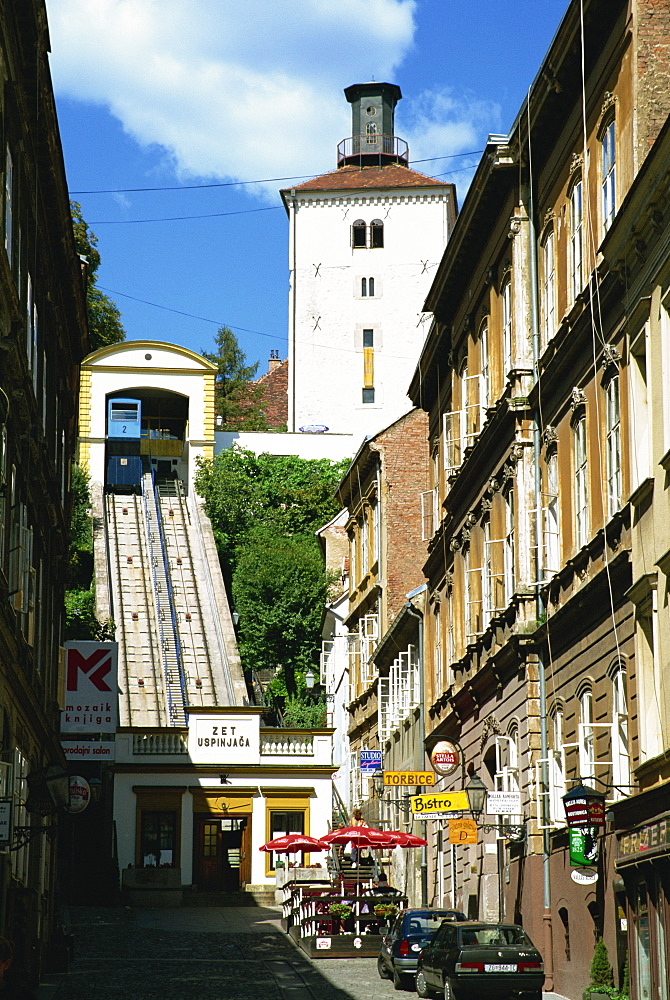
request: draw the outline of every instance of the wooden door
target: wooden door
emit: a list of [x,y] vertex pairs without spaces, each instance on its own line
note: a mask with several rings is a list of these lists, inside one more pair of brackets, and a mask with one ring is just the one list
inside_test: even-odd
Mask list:
[[194,880],[198,888],[203,891],[222,891],[222,835],[220,819],[208,815],[195,817],[194,856]]
[[195,817],[194,856],[194,882],[201,891],[220,891],[235,892],[251,880],[251,816],[233,818],[199,814]]

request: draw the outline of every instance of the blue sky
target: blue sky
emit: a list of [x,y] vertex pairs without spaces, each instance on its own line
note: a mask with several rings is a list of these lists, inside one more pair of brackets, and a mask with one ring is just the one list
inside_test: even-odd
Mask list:
[[566,9],[568,0],[245,0],[47,0],[51,40],[51,65],[70,192],[99,241],[102,260],[98,283],[119,305],[128,339],[161,339],[199,351],[211,349],[219,325],[232,326],[250,363],[259,360],[262,374],[272,349],[285,356],[288,294],[287,221],[277,190],[292,183],[273,178],[306,178],[335,168],[337,142],[351,134],[350,108],[341,91],[350,84],[375,79],[398,83],[404,96],[396,111],[396,134],[408,141],[414,168],[457,184],[460,204],[488,133],[507,133]]

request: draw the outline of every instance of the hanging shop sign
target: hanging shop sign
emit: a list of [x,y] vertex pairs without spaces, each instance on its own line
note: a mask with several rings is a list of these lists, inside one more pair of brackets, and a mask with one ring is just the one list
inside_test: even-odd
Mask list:
[[384,771],[384,786],[431,786],[435,784],[435,775],[433,772],[409,771],[405,772],[397,771]]
[[381,769],[382,765],[382,752],[374,750],[359,750],[359,768],[362,774],[371,775],[376,771]]
[[605,821],[605,795],[583,784],[579,784],[562,797],[565,811],[567,827],[586,827],[603,826]]
[[455,772],[460,765],[460,754],[458,749],[453,742],[446,740],[440,740],[432,749],[430,753],[431,764],[435,772],[443,776],[449,776]]
[[624,864],[629,860],[636,861],[645,856],[670,853],[670,813],[662,818],[633,830],[625,833],[619,837],[617,847],[617,865]]
[[65,676],[64,697],[65,709],[61,714],[61,732],[66,734],[77,733],[115,733],[118,722],[117,642],[72,641],[65,643]]
[[576,868],[571,871],[571,878],[574,883],[585,885],[591,885],[598,881],[598,873],[591,868],[584,867],[586,868]]
[[569,828],[569,848],[570,864],[574,866],[585,866],[596,865],[598,860],[598,830],[596,826],[589,828]]
[[477,825],[474,819],[461,818],[463,819],[450,819],[448,824],[449,832],[449,843],[453,845],[465,845],[478,843],[478,838]]
[[486,813],[500,815],[521,815],[521,792],[514,792],[488,791],[486,798]]
[[457,811],[469,811],[469,805],[468,798],[465,790],[447,793],[428,793],[411,797],[410,801],[413,815],[421,819],[445,819],[445,813]]
[[11,799],[0,799],[0,847],[9,844],[11,837],[12,803]]
[[70,776],[69,783],[69,789],[70,797],[68,811],[74,814],[83,812],[87,807],[90,800],[90,787],[88,781],[81,776]]

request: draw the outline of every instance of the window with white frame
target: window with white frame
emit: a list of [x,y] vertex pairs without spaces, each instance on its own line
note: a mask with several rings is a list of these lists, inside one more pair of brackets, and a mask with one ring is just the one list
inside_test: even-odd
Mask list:
[[543,349],[554,336],[556,323],[556,281],[555,258],[555,235],[553,225],[545,234],[541,246],[542,273],[541,296],[541,344]]
[[371,551],[372,557],[372,564],[377,563],[379,558],[379,513],[377,496],[370,497],[369,506],[370,518]]
[[579,776],[582,781],[595,780],[595,741],[593,721],[593,708],[592,691],[590,687],[584,687],[579,695],[579,765],[580,771]]
[[390,737],[391,732],[390,691],[390,676],[380,676],[378,684],[378,729],[380,746],[383,746]]
[[363,577],[367,574],[369,567],[369,530],[367,512],[364,506],[360,528],[361,552],[361,576]]
[[570,224],[569,235],[569,267],[571,296],[573,303],[583,289],[583,192],[582,179],[578,178],[572,186],[569,196]]
[[480,361],[480,368],[481,376],[479,390],[480,388],[480,406],[483,411],[488,407],[491,399],[490,386],[490,376],[488,332],[488,320],[485,319],[481,325],[479,337]]
[[469,542],[463,549],[464,593],[464,605],[465,633],[466,643],[482,633],[483,628],[482,621],[482,608],[481,591],[483,566],[472,567],[472,551]]
[[502,336],[503,358],[503,377],[506,379],[512,367],[513,351],[512,298],[512,289],[510,277],[503,282],[501,291],[502,309]]
[[648,372],[648,330],[646,326],[631,342],[630,351],[630,387],[631,439],[636,443],[631,452],[631,473],[633,490],[637,487],[650,475],[651,463],[651,446],[653,413],[649,405]]
[[588,490],[588,470],[586,424],[586,415],[582,414],[573,424],[574,496],[574,518],[575,542],[577,549],[587,544],[589,531]]
[[621,799],[629,793],[630,777],[630,757],[628,712],[627,679],[626,671],[623,664],[618,664],[612,675],[612,798]]
[[447,590],[447,595],[446,600],[447,604],[446,615],[447,619],[446,626],[446,659],[448,667],[446,682],[449,685],[451,676],[449,672],[454,661],[456,648],[455,635],[453,587],[449,586]]
[[603,131],[601,139],[601,185],[602,199],[601,203],[603,231],[605,234],[612,224],[616,211],[616,140],[615,123],[613,118]]
[[562,798],[567,789],[565,771],[564,730],[564,711],[562,706],[558,705],[554,710],[551,721],[552,747],[550,758],[550,772],[549,776],[551,792],[551,798],[550,805],[552,822],[561,825],[565,823],[565,812]]
[[434,604],[433,611],[434,652],[433,675],[433,687],[435,697],[438,697],[442,690],[443,676],[443,659],[442,636],[442,614],[441,603],[438,601]]
[[618,374],[614,374],[608,381],[605,388],[606,398],[606,463],[607,485],[607,506],[609,518],[613,516],[621,507],[622,490],[621,447],[620,409],[620,382]]
[[515,497],[514,490],[511,485],[504,493],[505,529],[504,564],[504,577],[505,607],[511,600],[515,590],[516,561],[515,554]]
[[357,548],[357,539],[356,534],[352,532],[349,536],[350,571],[351,589],[355,590],[358,584]]
[[553,448],[547,456],[546,465],[546,492],[544,496],[545,507],[543,520],[544,540],[544,555],[541,578],[545,579],[548,575],[556,574],[560,568],[560,539],[559,516],[559,482],[557,449]]

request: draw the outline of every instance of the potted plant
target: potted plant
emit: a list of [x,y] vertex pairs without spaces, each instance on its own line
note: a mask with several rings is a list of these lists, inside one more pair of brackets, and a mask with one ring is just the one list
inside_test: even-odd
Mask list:
[[614,986],[612,968],[609,962],[607,948],[603,940],[599,938],[595,947],[590,969],[590,983],[583,993],[583,1000],[618,1000],[620,993]]
[[386,903],[375,905],[374,910],[375,915],[380,918],[380,920],[391,922],[398,912],[396,904]]
[[328,912],[332,917],[337,918],[333,921],[334,927],[339,923],[340,929],[343,929],[345,922],[353,915],[353,910],[351,906],[346,903],[331,903]]

